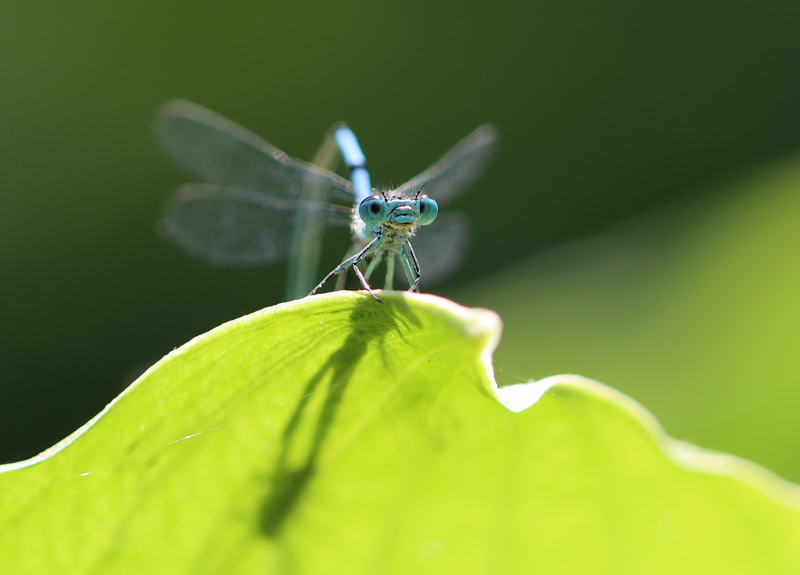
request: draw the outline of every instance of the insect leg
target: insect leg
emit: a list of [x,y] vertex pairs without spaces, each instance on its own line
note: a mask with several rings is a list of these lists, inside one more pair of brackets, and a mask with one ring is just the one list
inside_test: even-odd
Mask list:
[[[334,287],[334,291],[343,290],[345,286],[347,275],[346,269],[337,275],[337,279],[336,283]],[[357,242],[349,247],[342,261],[344,261],[349,258],[353,256],[357,253],[362,249],[362,245]]]
[[411,287],[414,282],[414,277],[407,259],[404,253],[399,256],[400,262],[407,279],[409,286],[409,291],[413,291]]
[[[311,291],[309,295],[313,295],[335,274],[345,271],[348,267],[353,266],[363,285],[368,286],[361,272],[357,267],[357,265],[363,258],[366,255],[373,250],[378,238],[375,238],[356,254],[345,260],[325,276],[321,282]],[[366,289],[371,290],[367,286]]]
[[359,262],[354,262],[352,266],[361,283],[363,288],[377,301],[381,304],[381,301],[373,292],[371,287],[364,276],[363,272],[360,269],[357,264]]
[[393,289],[393,283],[395,267],[395,263],[396,253],[393,251],[390,256],[387,260],[387,265],[384,289],[389,290]]
[[403,255],[400,262],[404,263],[404,268],[409,284],[409,291],[418,291],[418,284],[420,280],[421,273],[418,261],[410,243],[406,242],[402,247]]

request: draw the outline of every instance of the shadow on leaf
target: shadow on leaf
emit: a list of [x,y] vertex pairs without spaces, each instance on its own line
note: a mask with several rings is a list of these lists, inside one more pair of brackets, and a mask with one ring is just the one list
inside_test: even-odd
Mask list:
[[[368,296],[356,305],[349,316],[350,333],[344,343],[317,371],[308,381],[303,395],[282,433],[281,451],[278,455],[269,493],[262,509],[260,525],[262,533],[269,537],[276,537],[298,502],[315,473],[318,456],[333,422],[338,408],[355,370],[372,343],[379,345],[379,352],[385,363],[383,344],[384,337],[389,333],[402,334],[398,321],[421,325],[401,298],[386,299],[381,305]],[[313,431],[303,463],[292,465],[290,461],[301,425],[313,425]],[[315,422],[310,420],[309,405],[327,378],[326,397]]]

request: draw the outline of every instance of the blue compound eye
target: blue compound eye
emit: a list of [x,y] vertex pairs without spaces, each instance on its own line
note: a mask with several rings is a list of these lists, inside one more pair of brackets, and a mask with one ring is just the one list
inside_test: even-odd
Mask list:
[[367,198],[360,203],[358,210],[360,218],[368,225],[373,226],[377,226],[385,223],[387,217],[388,207],[386,201],[376,195]]
[[436,201],[424,195],[420,197],[420,209],[419,224],[424,226],[432,223],[436,218],[438,214],[438,205]]

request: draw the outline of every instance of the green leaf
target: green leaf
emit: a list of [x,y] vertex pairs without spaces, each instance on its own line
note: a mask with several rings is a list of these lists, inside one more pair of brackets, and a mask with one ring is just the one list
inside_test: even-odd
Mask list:
[[558,376],[535,383],[496,389],[490,357],[500,335],[500,321],[492,311],[467,309],[433,296],[382,292],[382,305],[362,293],[335,292],[267,309],[224,325],[186,344],[157,363],[102,413],[66,440],[31,461],[0,467],[0,573],[532,573],[783,573],[800,571],[800,496],[795,488],[755,465],[666,439],[653,419],[637,403],[606,387],[576,376]]

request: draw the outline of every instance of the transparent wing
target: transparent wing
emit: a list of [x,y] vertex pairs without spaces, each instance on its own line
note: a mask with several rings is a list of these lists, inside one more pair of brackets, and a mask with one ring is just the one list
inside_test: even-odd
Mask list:
[[[457,270],[460,266],[466,253],[469,241],[470,229],[469,217],[460,213],[442,214],[430,225],[422,228],[409,240],[419,261],[421,274],[420,286],[424,289],[444,280]],[[405,281],[404,275],[400,269],[396,276],[399,281]]]
[[235,123],[199,105],[184,100],[175,100],[166,104],[159,113],[156,124],[156,138],[163,152],[178,168],[194,177],[215,184],[264,192],[281,199],[297,199],[303,186],[312,185],[319,186],[324,192],[320,199],[336,198],[347,201],[353,201],[354,189],[350,182],[329,171],[290,157],[256,135]]
[[497,146],[497,129],[492,125],[486,124],[479,127],[457,144],[432,166],[395,190],[405,197],[414,193],[424,184],[424,193],[433,198],[442,206],[464,191],[482,175],[493,157]]
[[323,210],[325,217],[325,227],[349,224],[352,211],[344,207],[320,202],[308,202],[281,199],[247,190],[211,184],[189,184],[179,187],[168,203],[159,225],[160,234],[174,242],[190,255],[212,265],[223,267],[250,267],[277,262],[287,255],[291,246],[293,230],[297,216],[305,210]]

